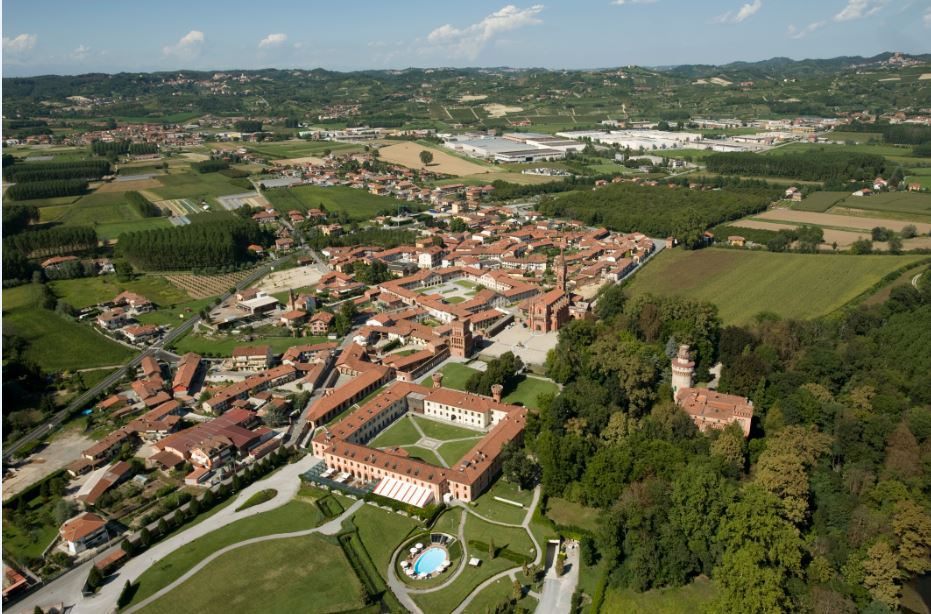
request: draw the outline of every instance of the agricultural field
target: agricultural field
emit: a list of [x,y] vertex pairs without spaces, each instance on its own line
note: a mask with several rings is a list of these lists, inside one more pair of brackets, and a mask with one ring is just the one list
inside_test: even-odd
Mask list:
[[927,164],[927,159],[913,156],[911,146],[900,146],[885,144],[865,144],[849,145],[843,144],[794,143],[766,151],[764,155],[783,155],[793,153],[802,153],[815,150],[825,150],[834,151],[843,148],[846,152],[856,153],[875,154],[885,156],[889,161],[907,166]]
[[229,335],[209,336],[191,332],[173,343],[173,350],[181,354],[188,352],[193,352],[209,356],[227,357],[232,355],[233,349],[238,346],[261,345],[270,345],[274,353],[281,353],[295,345],[312,344],[321,343],[327,341],[327,337],[313,337],[268,336],[256,335],[243,336]]
[[159,180],[163,187],[146,190],[146,197],[150,193],[157,196],[154,200],[189,199],[198,203],[202,200],[206,200],[209,204],[218,205],[216,197],[240,193],[252,189],[251,183],[244,179],[233,179],[218,172],[203,174],[183,171],[160,176]]
[[82,197],[65,197],[45,200],[39,210],[41,222],[52,222],[67,225],[83,225],[92,226],[101,240],[114,240],[123,232],[171,226],[167,219],[156,217],[143,217],[137,208],[126,200],[123,192],[106,192],[99,190]]
[[163,275],[164,279],[194,299],[203,299],[220,295],[233,288],[240,282],[251,274],[252,270],[245,270],[232,273],[213,275],[201,275],[190,273],[167,273]]
[[[2,293],[4,333],[20,336],[28,342],[26,357],[49,372],[116,365],[124,362],[133,355],[133,351],[108,339],[87,325],[80,324],[41,307],[41,288],[32,284],[4,289]],[[69,348],[65,353],[61,348]]]
[[869,289],[886,275],[928,256],[867,256],[757,252],[717,249],[690,251],[674,249],[661,252],[627,284],[627,291],[634,296],[648,293],[661,296],[679,295],[716,304],[724,324],[745,324],[762,312],[770,312],[784,318],[808,319],[824,315],[837,310]]
[[151,275],[140,276],[130,281],[121,282],[113,274],[109,275],[48,282],[50,287],[57,297],[78,309],[87,307],[110,300],[122,292],[128,290],[142,295],[155,303],[157,307],[164,307],[190,301],[191,297],[181,290],[171,285],[162,277]]
[[931,190],[931,168],[912,168],[908,173],[904,180],[907,184],[916,183],[928,190]]
[[819,212],[820,213],[826,212],[832,207],[846,198],[850,196],[849,192],[823,191],[817,191],[806,197],[800,202],[791,204],[793,209],[801,211]]
[[[931,223],[924,223],[868,217],[799,211],[784,209],[776,209],[757,214],[752,218],[762,220],[789,223],[814,225],[842,230],[867,231],[878,226],[886,227],[896,231],[909,224],[915,225],[919,233],[924,234],[931,232]],[[856,203],[859,205],[860,199]]]
[[494,170],[488,166],[461,158],[442,149],[411,142],[404,142],[379,148],[379,158],[388,162],[405,166],[419,170],[423,165],[419,157],[420,152],[426,150],[434,154],[433,162],[426,168],[432,172],[458,176],[464,176],[488,173]]
[[293,139],[289,141],[267,142],[246,145],[247,150],[265,156],[271,160],[299,158],[310,156],[322,156],[326,150],[335,153],[349,153],[363,150],[361,146],[330,141],[312,141],[300,139]]
[[326,187],[305,185],[291,188],[278,188],[266,190],[262,193],[272,205],[281,211],[297,210],[304,211],[324,205],[327,210],[332,212],[343,211],[355,220],[368,220],[386,211],[396,210],[400,201],[387,197],[374,195],[362,190],[342,186]]

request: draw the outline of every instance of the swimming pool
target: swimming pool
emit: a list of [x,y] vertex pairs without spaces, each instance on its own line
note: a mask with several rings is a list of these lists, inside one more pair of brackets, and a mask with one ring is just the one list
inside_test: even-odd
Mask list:
[[414,564],[414,571],[419,574],[422,573],[432,573],[438,569],[442,563],[446,561],[447,557],[445,550],[438,547],[431,547],[426,550],[419,556]]

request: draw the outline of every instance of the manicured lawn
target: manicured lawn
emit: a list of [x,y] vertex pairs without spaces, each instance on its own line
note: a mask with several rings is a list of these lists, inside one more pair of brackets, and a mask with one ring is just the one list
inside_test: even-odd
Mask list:
[[300,611],[337,612],[362,607],[362,587],[339,546],[314,535],[249,545],[220,557],[174,590],[141,611],[147,614],[175,614],[179,612],[225,613],[230,612],[296,612]]
[[[502,578],[482,590],[464,610],[464,614],[482,614],[495,611],[495,607],[512,597],[513,585],[510,578]],[[528,612],[534,612],[537,606],[537,600],[528,594],[517,602],[517,607],[523,608]],[[521,573],[517,573],[517,580],[526,585],[530,581]]]
[[[516,486],[500,478],[491,488],[469,505],[479,514],[492,520],[513,524],[520,524],[526,516],[532,497],[532,491],[519,491]],[[523,508],[495,500],[495,496],[523,504]]]
[[630,590],[618,590],[611,588],[607,590],[604,604],[602,608],[602,612],[623,612],[633,614],[693,614],[702,610],[716,596],[716,587],[712,581],[704,578],[698,578],[689,585],[682,587],[653,590],[641,593]]
[[470,289],[474,289],[478,287],[477,283],[466,280],[458,280],[454,282],[454,283],[465,288]]
[[275,489],[265,489],[254,494],[250,497],[235,510],[240,511],[265,502],[270,500],[276,496],[278,491]]
[[598,529],[598,519],[600,514],[599,510],[563,499],[555,497],[550,497],[547,501],[547,506],[546,515],[551,519],[558,524],[566,526],[576,526],[593,532]]
[[884,256],[816,255],[711,249],[692,251],[676,249],[663,251],[641,270],[626,287],[630,295],[635,296],[648,293],[661,296],[678,295],[716,304],[723,321],[728,324],[746,323],[761,312],[772,312],[784,318],[815,318],[838,309],[868,289],[887,274],[927,256]]
[[123,283],[114,275],[101,276],[55,281],[49,284],[57,296],[74,307],[79,309],[111,300],[122,292],[127,290],[140,294],[152,301],[159,307],[167,307],[172,305],[191,301],[188,295],[159,276],[144,275]]
[[250,340],[233,336],[208,337],[200,334],[191,333],[174,343],[175,350],[180,353],[193,352],[221,356],[230,356],[234,348],[240,346],[270,345],[274,353],[281,353],[295,345],[322,343],[328,339],[321,337],[260,337]]
[[364,505],[353,517],[353,522],[358,529],[360,538],[380,574],[384,577],[392,554],[396,548],[418,524],[415,520],[369,505]]
[[[322,516],[315,505],[306,501],[298,500],[289,502],[279,508],[241,520],[216,530],[190,542],[162,559],[143,573],[138,579],[139,587],[131,603],[138,603],[172,582],[213,552],[227,546],[253,537],[304,530],[317,526],[323,521]],[[250,575],[242,572],[233,575]],[[346,576],[355,578],[351,572]],[[285,542],[271,542],[279,545]],[[247,559],[239,559],[240,566],[242,561]]]
[[485,433],[476,430],[459,427],[449,424],[417,416],[414,419],[423,431],[426,436],[434,439],[445,440],[479,436]]
[[[449,363],[441,369],[443,376],[442,386],[459,390],[464,390],[466,382],[477,370],[471,368],[459,363]],[[421,384],[425,386],[432,386],[432,377],[422,379]]]
[[367,444],[369,446],[379,448],[394,446],[412,445],[418,441],[421,436],[414,426],[413,419],[408,415],[401,417]]
[[559,391],[558,386],[550,380],[531,376],[526,376],[518,385],[514,390],[503,398],[503,402],[522,405],[528,407],[539,408],[538,396],[542,394],[551,394],[555,396]]
[[133,356],[133,351],[106,338],[86,324],[82,324],[41,308],[41,287],[31,284],[3,290],[3,333],[19,335],[28,342],[26,357],[36,363],[44,370],[50,372],[121,364]]
[[354,220],[368,220],[384,211],[397,211],[399,201],[389,197],[373,195],[360,189],[355,189],[343,186],[325,187],[305,185],[296,187],[269,189],[263,193],[272,205],[281,210],[296,209],[302,211],[312,208],[319,208],[322,203],[328,211],[344,211]]
[[451,468],[467,453],[474,447],[476,443],[481,439],[480,434],[473,439],[447,443],[439,447],[438,451],[440,455]]
[[192,300],[176,303],[174,308],[166,307],[155,310],[144,314],[140,314],[136,319],[143,324],[174,325],[178,324],[189,318],[197,315],[201,308],[210,306],[214,303],[213,299],[208,298],[206,299]]
[[414,445],[403,446],[410,456],[421,460],[424,462],[438,466],[440,466],[439,457],[435,454],[433,450]]

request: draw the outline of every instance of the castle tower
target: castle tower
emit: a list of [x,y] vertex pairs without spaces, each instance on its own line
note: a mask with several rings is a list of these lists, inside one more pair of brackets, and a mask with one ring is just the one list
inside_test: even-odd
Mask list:
[[501,403],[503,390],[503,385],[499,384],[495,384],[491,386],[491,392],[493,400],[497,403]]
[[450,323],[451,332],[450,339],[450,351],[453,356],[465,358],[471,356],[473,349],[473,340],[470,321],[466,320],[455,320]]
[[442,378],[443,380],[443,374],[440,372],[435,372],[432,376],[433,388],[436,389],[441,388]]
[[567,288],[567,267],[562,246],[560,248],[560,254],[556,264],[556,279],[557,287],[565,292]]
[[677,356],[671,361],[672,376],[671,381],[673,393],[673,400],[676,400],[679,391],[684,388],[692,388],[695,363],[690,358],[688,345],[680,345],[678,351]]

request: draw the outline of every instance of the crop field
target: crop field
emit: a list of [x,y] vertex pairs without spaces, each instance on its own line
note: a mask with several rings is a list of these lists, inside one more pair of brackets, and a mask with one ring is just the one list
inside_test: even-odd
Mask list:
[[194,299],[202,299],[220,295],[232,288],[253,271],[247,270],[232,273],[216,275],[199,275],[188,273],[172,273],[164,274],[164,279]]
[[928,160],[912,156],[911,147],[882,144],[867,144],[847,145],[838,143],[834,144],[794,143],[767,151],[764,155],[783,155],[793,153],[802,153],[815,150],[837,151],[842,149],[849,152],[881,155],[893,162],[906,165],[924,164]]
[[218,196],[240,193],[251,188],[247,181],[243,180],[237,181],[219,173],[209,173],[201,174],[190,172],[172,173],[158,177],[163,187],[146,190],[157,195],[162,200],[187,198],[198,202],[203,199],[213,203]]
[[793,203],[792,208],[800,211],[821,212],[826,212],[837,203],[842,201],[850,195],[848,192],[840,192],[821,191],[813,193],[798,203]]
[[321,156],[326,151],[345,153],[352,151],[361,151],[362,147],[357,145],[330,141],[311,141],[299,139],[285,141],[251,144],[247,145],[247,149],[255,153],[266,156],[270,159],[297,158],[308,156]]
[[488,173],[492,171],[487,166],[458,157],[438,148],[425,146],[418,143],[405,142],[384,147],[379,150],[379,156],[382,160],[416,169],[421,169],[423,165],[419,157],[421,151],[428,150],[434,155],[433,162],[426,168],[433,172],[459,176],[464,176]]
[[362,190],[343,186],[325,187],[304,185],[290,188],[278,188],[266,190],[263,194],[270,203],[281,211],[296,210],[305,211],[312,208],[319,208],[322,203],[328,211],[344,211],[354,220],[367,220],[385,211],[396,210],[399,202],[393,198],[374,195]]
[[[841,215],[829,213],[821,213],[783,209],[765,211],[752,217],[755,219],[788,223],[809,224],[841,230],[850,230],[855,231],[864,230],[868,231],[876,226],[884,227],[899,231],[905,226],[911,223],[915,225],[919,233],[926,234],[931,231],[931,223],[924,223],[847,215]],[[856,200],[858,206],[861,200],[869,200],[869,197]]]
[[140,190],[156,188],[163,186],[156,177],[149,178],[123,181],[115,181],[102,184],[96,191],[98,193],[123,192],[135,190]]
[[88,325],[81,324],[41,308],[41,293],[39,288],[30,283],[19,287],[4,289],[2,293],[4,333],[20,336],[27,341],[26,358],[50,372],[115,365],[120,364],[133,355],[132,351],[108,339],[94,330]]
[[863,293],[889,273],[928,256],[884,256],[816,255],[712,249],[693,251],[674,249],[661,252],[626,285],[630,295],[650,294],[662,296],[680,295],[715,304],[723,321],[728,324],[746,323],[762,312],[770,312],[784,318],[810,319],[835,311]]
[[906,220],[910,216],[914,216],[914,222],[925,221],[931,222],[931,194],[901,192],[880,193],[869,197],[860,197],[848,196],[843,201],[836,204],[836,208],[846,208],[867,211],[881,217],[895,215],[894,219]]

